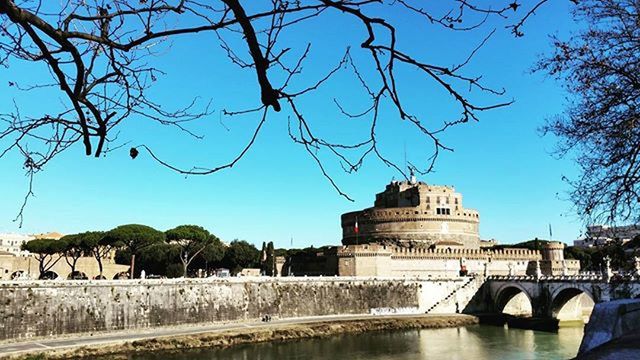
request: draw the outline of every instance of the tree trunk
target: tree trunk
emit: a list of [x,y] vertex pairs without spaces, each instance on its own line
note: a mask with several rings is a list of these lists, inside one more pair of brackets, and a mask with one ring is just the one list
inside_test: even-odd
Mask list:
[[130,279],[132,279],[134,278],[135,260],[135,254],[132,254],[131,257],[130,275]]
[[183,264],[183,277],[186,278],[187,276],[188,266],[190,263],[190,261],[188,257],[188,253],[186,249],[183,250],[185,251],[181,251],[180,257]]
[[39,263],[39,270],[40,274],[39,275],[39,279],[42,279],[44,274],[44,269],[45,265],[44,264],[45,258],[42,258],[42,257],[38,259]]
[[103,278],[103,268],[102,259],[100,257],[96,257],[96,258],[98,265],[99,269],[99,273],[98,278],[101,279]]

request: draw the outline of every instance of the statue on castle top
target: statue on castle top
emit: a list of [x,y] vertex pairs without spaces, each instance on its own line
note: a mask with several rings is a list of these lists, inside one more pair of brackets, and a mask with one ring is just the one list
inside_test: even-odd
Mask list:
[[605,280],[608,281],[610,280],[613,275],[613,273],[611,267],[611,258],[608,256],[606,256],[603,260],[604,264],[603,275]]
[[515,276],[515,268],[513,262],[509,262],[508,265],[508,275],[511,276]]
[[415,175],[414,170],[413,168],[410,168],[410,184],[415,185],[417,183],[417,179]]
[[566,260],[562,260],[562,275],[564,276],[568,276],[568,268]]

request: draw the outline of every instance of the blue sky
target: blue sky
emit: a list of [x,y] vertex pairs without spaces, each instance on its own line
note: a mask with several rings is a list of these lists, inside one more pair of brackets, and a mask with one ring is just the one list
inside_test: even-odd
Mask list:
[[[0,161],[0,232],[72,232],[109,229],[124,223],[143,223],[164,230],[186,222],[202,225],[225,240],[245,239],[256,244],[271,240],[278,246],[288,246],[292,236],[296,247],[340,243],[340,214],[373,205],[374,198],[397,173],[371,157],[356,175],[347,175],[327,156],[327,166],[337,182],[356,202],[349,202],[336,193],[304,150],[288,139],[286,114],[273,114],[251,151],[233,169],[203,177],[184,177],[159,166],[143,153],[135,162],[128,157],[128,146],[99,159],[84,157],[82,147],[74,147],[51,162],[34,180],[35,197],[29,201],[22,230],[13,221],[27,188],[20,157],[13,153]],[[550,155],[556,140],[537,133],[546,118],[562,112],[566,94],[555,80],[529,73],[539,55],[549,50],[549,34],[565,36],[574,28],[569,12],[570,2],[551,2],[526,24],[524,38],[516,39],[498,22],[473,35],[443,32],[413,17],[393,13],[404,49],[425,59],[447,65],[458,63],[495,26],[498,31],[467,67],[467,74],[481,74],[489,85],[508,90],[503,100],[516,100],[508,107],[480,114],[481,121],[449,130],[442,139],[456,151],[440,155],[435,172],[420,178],[427,183],[453,185],[464,195],[464,205],[481,212],[481,238],[494,238],[505,244],[538,237],[548,238],[548,224],[552,225],[554,239],[570,242],[580,235],[583,225],[573,214],[561,175],[575,176],[576,170],[570,159],[557,159]],[[170,108],[188,103],[195,96],[212,103],[215,113],[190,127],[206,136],[199,142],[170,129],[133,116],[120,128],[119,141],[150,145],[160,156],[188,168],[194,165],[214,166],[232,158],[245,143],[258,119],[254,116],[226,118],[219,111],[254,106],[259,96],[253,72],[240,70],[229,64],[212,36],[198,36],[175,42],[167,55],[157,59],[157,65],[167,72],[152,91],[155,99]],[[307,79],[320,76],[338,62],[347,43],[360,44],[364,35],[359,27],[330,14],[331,26],[315,21],[286,36],[295,53],[312,41],[312,61],[304,68]],[[358,88],[341,73],[315,94],[299,101],[318,133],[348,140],[358,139],[365,125],[338,118],[331,99],[336,96],[353,110],[363,106]],[[46,70],[13,62],[11,68],[0,70],[0,110],[10,111],[14,100],[25,112],[38,115],[57,105],[60,95],[52,92],[20,93],[7,85],[9,80],[26,84],[47,74]],[[432,83],[410,70],[398,72],[405,104],[425,121],[437,121],[455,114],[450,98]],[[432,149],[389,109],[383,111],[379,133],[385,154],[402,164],[405,145],[410,161],[423,164]],[[475,92],[468,95],[479,103],[500,100]],[[354,58],[365,61],[361,50],[355,47]]]

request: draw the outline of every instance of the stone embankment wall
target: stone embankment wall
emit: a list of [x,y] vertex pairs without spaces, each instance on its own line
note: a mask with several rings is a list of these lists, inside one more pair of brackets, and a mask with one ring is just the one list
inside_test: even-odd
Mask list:
[[[624,299],[596,304],[591,315],[589,322],[585,327],[585,331],[579,351],[578,358],[592,350],[597,348],[602,345],[617,339],[633,334],[637,335],[640,330],[640,300],[636,299]],[[637,358],[637,339],[634,339],[635,347],[635,352],[633,357],[617,356],[611,352],[608,358],[613,359]]]
[[451,303],[452,295],[442,304],[438,303],[448,295],[456,292],[470,279],[441,280],[349,278],[253,278],[237,279],[223,279],[79,281],[0,282],[0,341],[75,334],[203,323],[256,320],[267,314],[280,318],[332,315],[407,312],[423,313],[438,304],[431,312],[455,312],[456,308],[463,309],[477,282],[464,286],[465,295],[454,299],[458,304]]

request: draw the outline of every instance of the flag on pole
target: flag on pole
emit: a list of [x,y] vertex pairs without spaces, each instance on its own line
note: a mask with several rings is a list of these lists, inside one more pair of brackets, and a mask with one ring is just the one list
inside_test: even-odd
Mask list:
[[354,231],[357,235],[359,232],[359,230],[357,216],[355,222],[354,227]]

